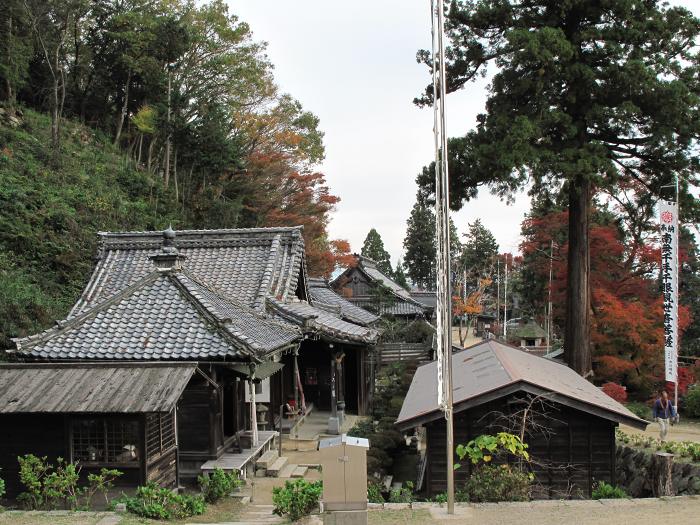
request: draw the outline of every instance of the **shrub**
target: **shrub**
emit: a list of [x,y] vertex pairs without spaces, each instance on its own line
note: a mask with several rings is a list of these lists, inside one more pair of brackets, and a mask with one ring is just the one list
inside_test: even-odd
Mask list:
[[687,392],[685,399],[685,408],[688,415],[694,417],[700,417],[700,385],[697,384],[690,387]]
[[603,499],[624,499],[629,497],[625,491],[622,488],[614,486],[603,481],[601,481],[594,484],[594,487],[592,493],[592,499],[596,500]]
[[177,494],[169,489],[160,487],[152,482],[146,485],[138,487],[134,497],[123,496],[114,502],[124,502],[127,510],[132,513],[142,517],[159,520],[180,519],[203,514],[206,509],[206,504],[202,496],[183,495]]
[[[484,434],[477,437],[465,445],[460,444],[456,448],[456,453],[460,460],[464,460],[465,456],[469,458],[472,464],[477,464],[481,462],[487,463],[491,462],[494,456],[501,456],[510,455],[527,460],[529,460],[529,455],[527,451],[528,445],[522,442],[519,436],[505,432],[500,432],[495,435]],[[455,469],[460,468],[461,464],[456,464]]]
[[240,480],[236,471],[228,473],[217,467],[211,475],[203,475],[198,477],[198,481],[205,501],[209,503],[214,503],[225,497],[243,484],[242,480]]
[[471,502],[529,501],[532,475],[507,465],[482,465],[475,468],[465,486],[464,491]]
[[632,413],[639,417],[648,421],[650,421],[652,417],[652,412],[650,407],[646,403],[638,402],[630,402],[625,405]]
[[371,481],[368,483],[367,490],[368,502],[373,503],[384,503],[385,501],[381,491],[381,485],[377,483]]
[[[441,505],[447,503],[448,498],[447,493],[443,492],[436,495],[433,499],[434,502],[439,504]],[[455,499],[457,499],[457,493],[455,493]]]
[[622,386],[616,383],[610,382],[603,384],[602,391],[609,396],[620,403],[625,403],[628,397],[626,389]]
[[18,458],[20,466],[20,480],[27,490],[17,497],[27,508],[34,509],[44,508],[53,509],[61,507],[73,510],[90,508],[93,496],[98,492],[102,493],[108,503],[107,493],[116,478],[123,474],[119,470],[102,468],[99,474],[88,474],[88,486],[79,486],[81,468],[76,463],[69,463],[58,457],[56,467],[48,462],[46,457],[39,457],[29,454]]
[[413,491],[414,485],[411,481],[407,481],[401,488],[393,489],[390,492],[389,502],[394,503],[410,503],[414,501]]
[[273,488],[273,494],[272,498],[274,506],[273,512],[280,516],[286,516],[292,521],[296,521],[312,513],[317,507],[322,491],[322,481],[310,482],[301,478],[299,479],[286,481],[284,487],[277,487]]
[[0,479],[0,498],[2,498],[4,496],[5,492],[5,483],[3,479],[1,477]]

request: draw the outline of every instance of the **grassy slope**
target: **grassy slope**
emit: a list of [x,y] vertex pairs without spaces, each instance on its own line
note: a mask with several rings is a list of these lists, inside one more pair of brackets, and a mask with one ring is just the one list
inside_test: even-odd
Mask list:
[[49,145],[49,118],[45,115],[25,109],[23,125],[15,130],[0,124],[0,348],[9,346],[9,337],[24,335],[48,326],[65,315],[79,295],[90,273],[96,248],[96,232],[103,230],[149,229],[161,228],[170,221],[178,223],[171,197],[163,192],[159,181],[151,175],[137,171],[126,162],[124,155],[115,149],[107,138],[91,129],[72,122],[64,122],[61,156],[54,162]]

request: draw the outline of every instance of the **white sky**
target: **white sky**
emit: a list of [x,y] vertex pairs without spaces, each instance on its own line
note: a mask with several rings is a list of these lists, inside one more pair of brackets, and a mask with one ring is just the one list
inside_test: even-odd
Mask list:
[[[329,227],[331,238],[348,239],[354,251],[359,251],[369,229],[375,227],[381,235],[394,263],[402,253],[406,222],[415,199],[417,172],[433,158],[432,108],[419,109],[411,102],[430,81],[427,69],[415,61],[416,50],[430,47],[430,17],[428,0],[357,0],[350,2],[327,0],[228,0],[232,12],[250,24],[255,39],[268,42],[268,55],[275,68],[275,78],[281,89],[301,101],[305,108],[319,116],[321,129],[325,134],[326,159],[321,167],[333,193],[342,199]],[[517,251],[521,221],[529,208],[529,198],[522,193],[511,206],[482,190],[477,200],[469,202],[452,217],[460,233],[464,233],[467,223],[479,218],[494,234],[502,251]],[[483,110],[486,97],[486,81],[479,81],[447,97],[447,136],[461,136],[474,125],[476,115]],[[700,0],[675,1],[697,12]]]

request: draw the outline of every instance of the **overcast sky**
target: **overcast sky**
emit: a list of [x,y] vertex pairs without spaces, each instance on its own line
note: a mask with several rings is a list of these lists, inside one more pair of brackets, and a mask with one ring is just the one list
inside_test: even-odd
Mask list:
[[[427,69],[415,62],[416,50],[430,47],[430,17],[428,0],[356,0],[352,2],[325,0],[228,0],[232,12],[250,24],[255,39],[268,42],[268,55],[275,67],[275,78],[282,90],[291,94],[320,118],[320,127],[325,134],[326,158],[321,167],[333,193],[342,198],[329,226],[331,237],[349,240],[353,250],[358,252],[369,229],[375,227],[381,235],[394,263],[402,255],[406,223],[416,195],[415,175],[433,158],[432,112],[430,108],[419,109],[411,102],[430,81]],[[479,218],[494,233],[502,251],[517,251],[521,222],[530,205],[527,196],[522,194],[510,205],[483,191],[478,198],[453,215],[458,230],[464,234],[467,223]],[[475,125],[475,116],[483,110],[486,97],[486,81],[479,81],[447,97],[447,136],[461,136]],[[696,11],[693,0],[678,1]]]

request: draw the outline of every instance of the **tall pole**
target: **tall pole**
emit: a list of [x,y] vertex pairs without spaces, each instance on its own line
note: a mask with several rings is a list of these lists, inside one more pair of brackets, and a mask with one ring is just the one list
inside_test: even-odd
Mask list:
[[550,353],[551,337],[552,315],[552,286],[553,264],[553,240],[550,240],[550,258],[549,271],[548,294],[548,299],[547,322],[547,344],[546,342],[547,349],[547,353]]
[[[500,258],[497,258],[497,305],[496,311],[497,315],[496,322],[496,326],[500,326]],[[494,334],[497,338],[497,333],[494,329]]]
[[[680,207],[679,196],[679,182],[678,175],[676,172],[675,177],[675,192],[676,212],[678,215],[678,227],[675,232],[676,238],[676,245],[677,249],[676,258],[676,295],[675,300],[677,305],[679,300],[680,280],[678,253],[680,237],[680,222],[679,211]],[[674,406],[677,412],[678,408],[678,357],[680,349],[680,343],[678,336],[675,342],[676,348],[676,380],[674,383]],[[677,335],[680,336],[680,330],[676,330]]]
[[507,312],[507,298],[508,276],[508,258],[507,254],[506,254],[504,275],[505,273],[504,284],[504,308],[503,331],[503,336],[506,341],[507,339],[507,319],[508,321]]
[[447,498],[447,514],[454,514],[454,456],[452,378],[452,331],[449,221],[449,195],[447,153],[447,140],[445,126],[446,81],[443,37],[444,31],[444,13],[443,0],[431,0],[431,16],[432,26],[434,134],[436,187],[435,193],[437,248],[437,275],[438,393],[438,403],[444,412],[446,420]]

